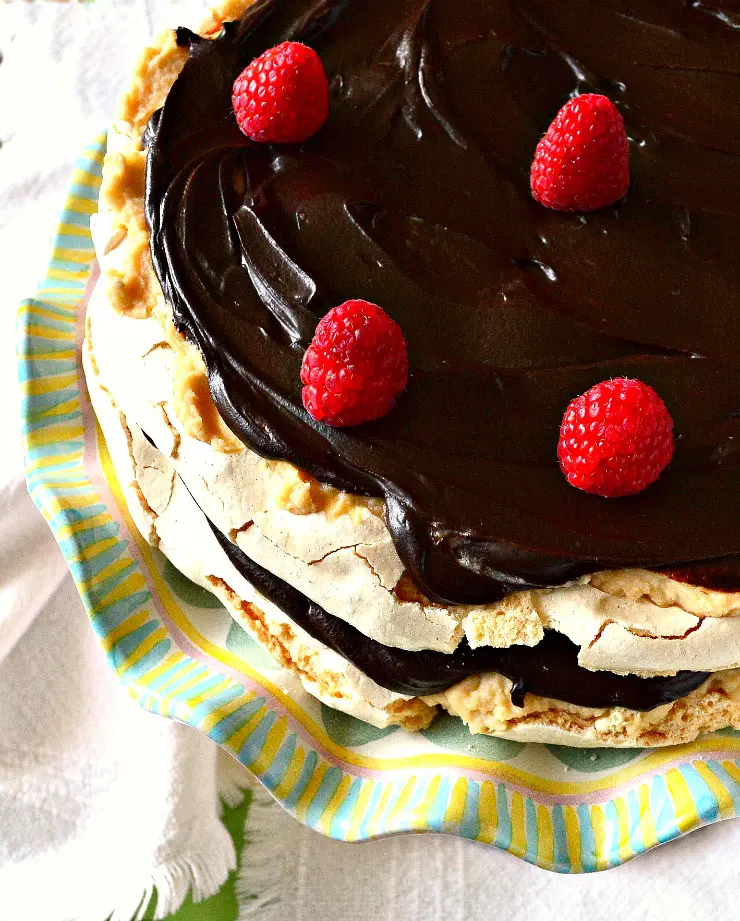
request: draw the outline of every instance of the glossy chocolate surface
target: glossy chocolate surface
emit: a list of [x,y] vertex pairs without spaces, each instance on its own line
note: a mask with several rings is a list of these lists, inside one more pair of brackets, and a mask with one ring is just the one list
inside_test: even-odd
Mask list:
[[[288,460],[350,491],[385,496],[388,522],[401,558],[421,588],[435,600],[485,603],[525,587],[561,584],[592,570],[637,566],[668,567],[699,583],[704,570],[726,588],[740,587],[740,116],[740,19],[730,3],[692,4],[677,0],[488,0],[280,0],[259,5],[214,41],[198,41],[182,30],[177,37],[192,46],[189,59],[149,132],[148,212],[156,270],[178,325],[205,355],[214,399],[231,428],[259,454]],[[660,392],[675,420],[677,455],[658,483],[635,498],[606,500],[571,489],[559,471],[555,451],[561,415],[570,399],[598,381],[620,375],[640,378]],[[329,308],[350,297],[376,301],[399,322],[408,340],[412,379],[395,409],[384,419],[352,429],[332,429],[309,419],[301,404],[299,368],[317,321]],[[550,212],[530,199],[528,172],[537,140],[573,92],[605,92],[623,112],[631,142],[632,185],[624,202],[591,215]],[[305,145],[279,147],[254,145],[241,134],[231,114],[231,83],[248,61],[286,38],[303,40],[317,49],[332,83],[328,124]]]

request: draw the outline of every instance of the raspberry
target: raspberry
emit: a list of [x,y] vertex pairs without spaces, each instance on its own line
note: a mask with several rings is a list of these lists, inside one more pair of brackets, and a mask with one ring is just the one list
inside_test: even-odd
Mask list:
[[330,310],[320,321],[302,363],[301,380],[304,385],[302,393],[304,407],[314,419],[336,427],[352,426],[382,417],[392,409],[398,396],[405,387],[408,379],[408,362],[406,342],[399,325],[377,305],[361,300],[350,300]]
[[530,176],[532,195],[540,203],[555,210],[571,212],[578,211],[592,211],[613,203],[626,195],[630,183],[629,144],[621,114],[607,97],[595,94],[583,94],[572,99],[562,107],[536,148]]
[[606,497],[618,497],[639,493],[656,481],[671,459],[674,451],[673,420],[659,395],[649,386],[639,380],[618,378],[596,384],[569,404],[562,421],[557,453],[561,468],[568,482],[574,487]]
[[232,101],[236,119],[243,133],[254,141],[269,143],[300,143],[318,131],[327,119],[329,107],[328,82],[321,60],[313,49],[296,42],[283,42],[265,52],[250,63],[233,83]]

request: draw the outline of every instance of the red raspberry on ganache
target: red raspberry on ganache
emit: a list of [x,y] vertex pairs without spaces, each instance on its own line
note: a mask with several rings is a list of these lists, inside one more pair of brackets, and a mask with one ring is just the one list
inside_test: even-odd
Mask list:
[[629,144],[622,116],[612,102],[606,96],[595,94],[583,94],[572,99],[563,106],[537,146],[530,176],[532,196],[540,203],[551,209],[569,212],[588,212],[612,204],[625,196],[630,183]]
[[663,401],[653,388],[638,380],[618,378],[596,384],[569,404],[562,421],[557,452],[561,469],[571,486],[606,497],[620,497],[639,493],[656,481],[671,459],[674,451],[673,421]]
[[306,140],[319,130],[327,119],[329,108],[328,82],[321,60],[314,50],[299,42],[284,42],[266,51],[249,64],[233,83],[232,100],[235,115],[242,132],[254,141],[269,143],[299,143]]
[[313,339],[304,357],[301,372],[303,406],[314,419],[335,427],[353,426],[382,417],[392,409],[398,396],[406,386],[408,378],[408,360],[406,343],[400,326],[378,306],[363,300],[350,300],[330,310],[318,323]]

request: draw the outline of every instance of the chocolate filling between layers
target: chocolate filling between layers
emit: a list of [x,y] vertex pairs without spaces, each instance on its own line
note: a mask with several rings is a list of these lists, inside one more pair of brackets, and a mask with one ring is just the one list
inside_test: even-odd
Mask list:
[[[549,629],[536,647],[514,646],[507,648],[482,647],[472,650],[466,639],[450,654],[428,650],[412,652],[389,647],[367,637],[351,625],[328,612],[291,585],[262,567],[248,556],[213,524],[180,476],[182,483],[200,510],[229,561],[245,580],[308,634],[349,661],[379,685],[395,692],[417,696],[441,692],[470,675],[495,671],[512,680],[511,699],[515,706],[523,707],[526,692],[582,706],[598,708],[617,706],[646,711],[686,696],[710,677],[710,673],[682,671],[673,676],[648,678],[585,669],[578,664],[578,647],[567,637]],[[158,451],[155,441],[142,429],[143,436]]]
[[[488,603],[522,588],[558,585],[600,568],[665,567],[726,588],[740,588],[738,517],[740,494],[740,158],[740,34],[721,0],[708,7],[680,2],[545,0],[374,0],[373,4],[343,0],[262,2],[210,42],[180,30],[178,40],[191,45],[189,58],[148,132],[147,208],[155,268],[179,329],[202,351],[217,409],[245,444],[265,457],[285,459],[346,490],[385,497],[388,527],[408,572],[430,598],[451,603]],[[640,378],[660,392],[676,422],[677,451],[661,481],[636,497],[608,501],[573,490],[559,472],[555,452],[559,422],[568,400],[600,380],[621,375]],[[332,429],[311,420],[301,405],[299,367],[319,317],[348,297],[376,301],[399,322],[408,340],[412,378],[396,408],[384,419],[352,429]],[[606,92],[623,112],[631,142],[632,184],[624,203],[586,216],[553,213],[531,201],[527,171],[538,139],[571,93]],[[317,49],[331,81],[331,111],[327,126],[303,145],[254,145],[240,133],[231,110],[232,81],[249,61],[283,39],[301,39]]]
[[403,694],[426,695],[442,691],[470,675],[496,671],[512,681],[511,698],[513,704],[522,708],[526,692],[582,706],[598,708],[617,706],[645,712],[685,696],[698,687],[709,677],[708,673],[682,671],[671,677],[644,678],[633,675],[622,676],[603,671],[588,671],[578,664],[578,647],[564,635],[549,630],[535,647],[514,646],[503,649],[488,647],[471,648],[465,638],[451,654],[426,650],[411,652],[388,647],[367,637],[351,625],[330,614],[296,589],[258,565],[209,521],[212,531],[232,564],[249,583],[311,636],[350,661],[379,685]]

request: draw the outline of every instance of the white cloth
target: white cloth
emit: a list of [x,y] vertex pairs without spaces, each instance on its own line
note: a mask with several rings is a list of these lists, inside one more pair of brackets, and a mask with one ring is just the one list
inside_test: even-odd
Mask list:
[[[372,843],[352,845],[327,840],[304,828],[297,831],[294,819],[274,808],[253,810],[247,826],[248,834],[255,824],[269,831],[268,844],[283,864],[272,871],[273,887],[262,890],[265,903],[252,913],[242,913],[243,921],[342,921],[355,918],[365,921],[595,921],[726,921],[734,916],[740,890],[733,856],[740,844],[740,822],[730,821],[704,829],[649,853],[622,867],[587,876],[562,876],[543,871],[507,854],[457,838],[428,835],[400,836]],[[247,869],[241,874],[248,877],[249,852],[245,850]],[[266,897],[270,891],[277,896],[271,904]]]
[[201,896],[215,893],[236,861],[232,841],[218,817],[215,748],[209,740],[185,726],[159,718],[138,708],[117,684],[86,621],[73,582],[67,577],[52,591],[33,623],[0,668],[0,913],[1,921],[104,921],[112,912],[116,921],[130,921],[156,886],[162,908],[177,908],[192,883]]
[[152,29],[151,16],[143,4],[93,6],[21,3],[0,6],[0,259],[3,283],[0,292],[0,393],[0,548],[0,921],[130,921],[157,888],[159,914],[176,909],[190,888],[200,898],[216,892],[236,862],[233,844],[219,817],[216,748],[209,740],[183,725],[153,716],[139,708],[118,685],[87,622],[81,602],[48,527],[30,501],[22,478],[13,344],[16,307],[22,298],[32,294],[45,269],[49,242],[63,202],[66,184],[78,152],[109,121],[124,71]]
[[[234,859],[231,844],[218,820],[216,748],[188,728],[140,711],[116,684],[87,625],[82,607],[41,518],[35,513],[20,484],[15,399],[0,399],[0,634],[0,678],[0,921],[99,921],[130,918],[154,882],[173,908],[194,878],[204,894],[219,884]],[[363,919],[544,921],[554,915],[576,921],[652,916],[676,921],[723,918],[739,893],[731,854],[740,846],[740,825],[730,822],[696,833],[619,869],[591,877],[556,877],[495,851],[452,838],[407,836],[355,847],[328,841],[302,828],[262,794],[251,813],[237,888],[244,897],[240,916],[268,921]],[[132,60],[155,27],[198,22],[192,11],[203,3],[129,0],[116,4],[0,3],[0,266],[0,393],[14,393],[13,331],[17,301],[31,293],[45,266],[48,239],[62,204],[65,184],[77,153],[108,121]]]

